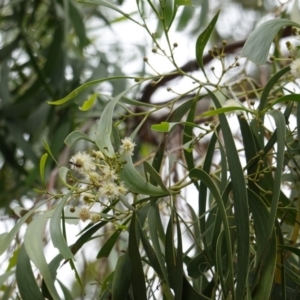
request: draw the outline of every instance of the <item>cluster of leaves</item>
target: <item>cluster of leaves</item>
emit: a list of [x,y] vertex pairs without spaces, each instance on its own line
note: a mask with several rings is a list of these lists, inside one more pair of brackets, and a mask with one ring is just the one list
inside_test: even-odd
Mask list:
[[[110,224],[114,225],[115,230],[99,248],[98,259],[109,257],[124,231],[128,232],[124,254],[119,252],[116,266],[101,282],[100,299],[156,299],[163,295],[164,299],[268,299],[274,297],[289,299],[289,293],[300,286],[298,259],[300,254],[297,248],[300,217],[299,172],[298,154],[300,145],[297,127],[299,123],[299,96],[290,90],[295,78],[287,65],[298,57],[289,58],[282,62],[279,46],[275,47],[272,67],[273,73],[264,85],[259,86],[248,74],[245,67],[240,68],[236,58],[230,64],[225,58],[226,42],[210,51],[211,55],[220,62],[222,71],[215,81],[211,79],[204,63],[204,51],[216,26],[220,14],[218,11],[195,42],[195,57],[204,80],[192,73],[186,72],[177,65],[174,54],[177,44],[171,42],[169,32],[179,7],[191,4],[185,0],[165,1],[136,1],[140,18],[128,15],[106,0],[88,0],[87,3],[95,3],[115,10],[148,32],[155,47],[153,52],[163,55],[174,65],[175,72],[163,74],[157,72],[153,75],[105,77],[85,83],[60,100],[50,101],[50,105],[65,105],[91,87],[108,81],[133,79],[137,82],[110,98],[101,115],[95,134],[90,136],[78,131],[71,132],[64,141],[70,147],[82,140],[88,141],[91,149],[103,154],[106,160],[119,158],[120,137],[125,135],[124,124],[138,115],[142,120],[130,134],[130,139],[135,140],[144,123],[157,111],[168,108],[168,117],[161,123],[152,125],[151,130],[162,133],[162,139],[155,152],[151,163],[143,162],[145,177],[141,176],[129,155],[120,158],[120,178],[130,193],[125,197],[114,197],[98,208],[100,219],[86,226],[72,246],[67,243],[66,224],[71,214],[67,213],[70,207],[82,205],[76,183],[71,181],[71,168],[82,167],[71,160],[70,168],[64,166],[59,168],[59,176],[68,191],[56,194],[46,188],[42,191],[46,197],[20,219],[9,233],[1,235],[0,254],[6,250],[23,224],[34,215],[27,228],[23,245],[19,248],[16,270],[1,277],[2,281],[15,272],[18,289],[22,299],[60,299],[56,281],[65,299],[73,299],[71,293],[57,277],[59,266],[69,263],[74,271],[78,282],[83,287],[74,260],[78,251]],[[266,63],[272,42],[279,31],[286,26],[300,26],[286,19],[275,19],[264,23],[250,35],[241,54],[257,64]],[[174,74],[184,77],[193,83],[193,87],[178,94],[174,99],[162,104],[143,103],[130,98],[134,90],[148,82],[153,87]],[[162,48],[157,37],[152,34],[144,17],[146,9],[150,9],[159,21],[158,31],[165,38],[168,50]],[[50,263],[46,262],[43,239],[45,226],[49,220],[51,242],[60,252]],[[182,129],[179,154],[169,167],[167,161],[172,161],[172,157],[167,150],[178,127]],[[47,182],[44,173],[49,154],[55,162],[55,156],[47,145],[47,152],[40,160],[40,173],[43,183]],[[205,156],[200,163],[196,153],[197,147],[207,136],[209,140]],[[196,107],[208,98],[213,105],[212,110],[199,114]],[[236,113],[235,119],[239,132],[236,137],[230,127],[228,113]],[[86,110],[91,109],[97,95],[89,92],[90,98],[81,106]],[[42,278],[40,286],[35,278],[30,262],[37,267]],[[186,198],[193,198],[192,202],[184,198],[184,192],[190,186],[196,190]],[[51,209],[43,213],[37,213],[38,209],[51,201]],[[233,78],[226,79],[225,74],[235,68],[239,71]],[[115,117],[116,106],[123,108],[121,117]],[[283,191],[284,183],[288,183],[288,198]],[[267,125],[267,118],[273,119],[274,128]],[[134,112],[130,107],[139,107],[142,111]],[[161,174],[164,168],[168,169],[166,177]],[[202,127],[200,120],[209,120]],[[145,57],[144,62],[150,65],[149,59]],[[296,126],[289,124],[296,119]]]

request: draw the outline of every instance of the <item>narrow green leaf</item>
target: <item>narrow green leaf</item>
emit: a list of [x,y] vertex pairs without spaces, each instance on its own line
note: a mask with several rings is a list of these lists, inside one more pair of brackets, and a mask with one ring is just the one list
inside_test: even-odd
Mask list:
[[263,90],[258,108],[259,111],[261,111],[266,107],[268,99],[269,94],[273,87],[281,77],[289,71],[290,71],[290,67],[289,66],[282,69],[270,78],[270,79]]
[[46,260],[44,254],[44,245],[43,241],[45,226],[48,220],[51,215],[52,211],[49,211],[39,216],[30,223],[25,234],[24,239],[24,243],[26,251],[30,259],[35,265],[39,270],[48,288],[50,293],[54,300],[60,300],[59,296],[54,285],[55,278],[53,278]]
[[179,219],[178,220],[178,215],[176,219],[177,236],[177,242],[176,261],[176,265],[175,284],[175,290],[174,288],[175,296],[175,300],[180,300],[182,299],[183,291],[183,275],[184,277],[183,268],[183,262],[182,243],[182,238]]
[[[217,187],[208,174],[204,170],[198,169],[194,169],[189,172],[189,177],[195,180],[199,180],[208,187],[212,194],[217,204],[219,211],[223,224],[224,232],[226,243],[227,263],[229,270],[230,288],[232,292],[234,291],[233,272],[233,268],[232,261],[233,263],[232,253],[232,249],[231,240],[228,221],[223,201]],[[192,261],[188,264],[188,270],[191,269]],[[248,255],[247,258],[248,260]]]
[[129,154],[123,157],[126,161],[126,163],[123,169],[120,174],[121,179],[125,182],[127,188],[133,193],[159,197],[160,196],[164,196],[169,194],[169,192],[162,189],[162,188],[155,186],[148,182],[144,180],[135,168],[132,162],[132,158]]
[[16,269],[16,278],[19,291],[21,296],[23,300],[30,300],[34,299],[39,300],[43,300],[44,298],[38,286],[36,281],[31,267],[30,260],[26,252],[24,245],[22,245],[19,252]]
[[82,111],[87,111],[91,109],[94,104],[96,99],[98,95],[98,93],[95,93],[93,94],[85,101],[81,107],[78,108]]
[[112,4],[108,1],[102,0],[80,0],[77,2],[82,3],[91,4],[95,4],[110,8],[111,9],[121,14],[128,19],[141,26],[143,26],[143,24],[141,24],[134,19],[130,17],[130,15],[124,12],[116,6]]
[[74,98],[89,87],[103,82],[112,80],[121,79],[135,79],[135,77],[127,76],[116,76],[112,77],[102,78],[101,79],[90,81],[85,83],[77,88],[64,98],[54,101],[48,101],[48,104],[53,105],[61,105]]
[[[236,299],[242,299],[245,291],[246,282],[248,274],[249,264],[250,239],[249,218],[249,214],[247,192],[245,180],[239,157],[231,131],[227,120],[224,114],[220,114],[219,117],[221,127],[223,134],[229,169],[231,177],[232,187],[233,191],[234,211],[236,223],[237,235],[237,247],[238,251],[237,264],[237,270]],[[216,96],[211,91],[207,90],[211,97],[217,109],[221,107],[221,106]]]
[[52,153],[51,149],[48,143],[44,140],[43,141],[44,147],[48,153],[58,166],[58,163],[55,158],[53,154]]
[[210,110],[202,114],[201,117],[206,117],[218,115],[224,113],[226,114],[227,113],[235,111],[245,111],[250,113],[255,114],[255,111],[242,106],[235,106],[229,107],[229,106],[227,107],[220,108],[218,109]]
[[176,14],[177,8],[176,9],[174,0],[171,0],[167,1],[161,2],[161,5],[165,5],[163,7],[163,15],[164,21],[166,28],[167,32],[169,30]]
[[259,26],[251,33],[244,46],[242,50],[241,56],[246,57],[253,62],[260,65],[265,63],[268,57],[270,48],[273,41],[276,35],[280,29],[286,26],[292,26],[299,27],[299,24],[298,24],[286,19],[274,19],[267,21]]
[[225,281],[223,274],[225,274],[223,266],[222,258],[224,254],[223,249],[223,243],[224,231],[221,231],[218,238],[216,248],[216,266],[219,276],[219,278],[222,290],[222,295],[225,299],[226,298],[228,294],[227,291]]
[[276,109],[272,111],[268,111],[267,114],[271,115],[275,122],[277,130],[277,144],[276,165],[276,169],[274,173],[274,184],[272,194],[272,198],[269,219],[267,225],[267,232],[266,236],[267,240],[271,237],[273,230],[276,217],[281,187],[281,179],[284,161],[285,140],[286,124],[285,119],[282,113]]
[[151,206],[148,213],[148,223],[150,238],[153,245],[154,250],[164,277],[165,282],[166,281],[167,285],[169,285],[168,273],[165,265],[165,261],[163,256],[162,253],[163,253],[159,242],[159,236],[158,231],[159,225],[162,221],[157,219],[161,218],[159,216],[158,210],[155,204],[153,205],[151,205]]
[[161,132],[169,132],[173,126],[177,124],[178,123],[174,123],[172,124],[168,122],[162,122],[159,124],[155,124],[151,125],[151,130]]
[[6,235],[1,235],[0,251],[0,255],[4,253],[7,249],[11,243],[17,233],[20,229],[21,227],[32,214],[40,207],[48,202],[49,201],[48,199],[46,200],[41,202],[33,208],[26,213],[15,225],[11,230],[10,232],[5,234]]
[[210,23],[205,30],[201,33],[197,39],[196,44],[196,59],[201,70],[205,73],[203,62],[203,56],[204,50],[218,19],[218,18],[220,11],[218,11]]
[[108,257],[115,244],[119,237],[122,230],[119,229],[115,231],[109,238],[101,248],[97,255],[97,259],[103,258],[104,257]]
[[64,296],[64,300],[73,300],[74,298],[71,293],[69,289],[59,280],[57,280],[60,286]]
[[121,256],[118,260],[115,269],[112,282],[112,300],[122,300],[126,299],[130,285],[131,281],[132,265],[131,260],[128,253],[125,253],[127,254]]
[[133,292],[134,297],[135,299],[144,300],[142,299],[147,300],[145,280],[145,278],[143,270],[143,266],[141,258],[138,247],[138,244],[136,236],[136,215],[137,214],[133,213],[130,226],[129,235],[129,241],[128,252],[130,259],[132,268],[131,273],[131,281]]
[[44,186],[45,186],[45,166],[48,156],[48,154],[46,153],[44,154],[43,155],[40,160],[40,166],[39,164],[40,170],[40,174],[41,180]]
[[96,135],[95,142],[98,148],[109,157],[113,157],[114,153],[114,149],[112,144],[111,141],[112,124],[113,120],[113,115],[114,109],[119,100],[129,91],[138,85],[139,84],[135,84],[119,94],[110,101],[106,106],[104,110],[98,123]]
[[90,137],[83,133],[78,131],[73,131],[68,135],[64,141],[64,142],[68,147],[72,147],[77,141],[82,140],[86,140],[92,143],[94,143],[94,142]]
[[257,263],[256,278],[252,287],[254,290],[252,294],[252,299],[255,300],[266,299],[270,299],[271,291],[272,291],[274,274],[275,274],[277,249],[274,227],[272,229],[272,234],[267,243],[268,231],[266,224],[269,220],[269,214],[268,209],[259,196],[250,190],[249,191],[249,205],[253,216],[255,232],[256,236],[257,254]]
[[168,190],[164,184],[164,183],[160,175],[156,171],[148,162],[144,162],[143,164],[145,172],[150,174],[150,181],[152,180],[164,190],[168,193]]
[[138,224],[139,233],[143,246],[144,249],[149,260],[151,266],[155,271],[162,281],[163,279],[164,281],[164,276],[161,269],[160,265],[155,252],[150,243],[148,238],[145,234],[141,226],[138,221],[137,225]]
[[62,222],[61,218],[62,212],[64,208],[66,202],[74,191],[74,189],[71,189],[62,199],[56,208],[50,221],[50,233],[52,242],[54,246],[58,249],[60,254],[66,259],[73,259],[73,255],[70,249],[67,244],[66,240],[62,232],[61,223]]
[[[170,285],[173,290],[175,290],[176,286],[176,260],[175,249],[173,240],[174,234],[173,225],[173,220],[174,216],[172,212],[167,227],[165,242],[165,257]],[[176,298],[176,293],[175,296]]]
[[71,189],[73,188],[72,186],[67,183],[67,175],[70,170],[67,167],[63,166],[59,168],[59,176],[65,186]]

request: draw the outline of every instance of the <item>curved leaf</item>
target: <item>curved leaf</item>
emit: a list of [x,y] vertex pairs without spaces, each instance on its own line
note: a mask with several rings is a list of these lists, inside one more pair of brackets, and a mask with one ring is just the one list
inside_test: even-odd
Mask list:
[[55,278],[53,278],[46,260],[44,254],[44,246],[43,239],[45,227],[48,220],[52,213],[52,211],[49,211],[33,220],[29,225],[26,232],[24,239],[24,243],[26,251],[30,259],[35,265],[39,270],[47,286],[50,293],[54,300],[60,300],[60,297],[57,292],[54,283]]
[[268,57],[270,48],[273,41],[276,35],[280,29],[286,26],[291,26],[300,27],[300,25],[296,23],[286,19],[272,19],[262,24],[258,27],[251,33],[244,46],[242,50],[241,56],[246,57],[253,62],[260,65],[265,63]]
[[23,300],[29,300],[34,299],[39,300],[43,300],[44,298],[38,286],[33,273],[29,258],[26,252],[24,245],[22,245],[19,252],[16,269],[16,278],[18,286],[19,291]]
[[132,192],[138,194],[153,196],[165,196],[171,193],[170,192],[165,190],[164,190],[160,187],[155,186],[148,182],[144,180],[134,167],[131,156],[127,155],[123,157],[126,161],[126,163],[123,169],[120,174],[121,179],[125,182],[126,187]]
[[62,232],[61,225],[62,220],[61,219],[62,212],[65,204],[68,199],[73,192],[74,190],[72,189],[65,195],[56,208],[50,221],[50,233],[53,245],[58,249],[60,254],[66,259],[73,259],[73,255],[70,249],[67,244],[66,240]]

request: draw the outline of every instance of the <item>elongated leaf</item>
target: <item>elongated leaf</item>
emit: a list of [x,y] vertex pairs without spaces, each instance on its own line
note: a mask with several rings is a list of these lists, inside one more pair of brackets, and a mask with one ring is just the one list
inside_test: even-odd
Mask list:
[[267,105],[268,97],[269,94],[272,89],[279,79],[290,70],[290,68],[289,66],[282,69],[270,78],[270,79],[266,85],[261,96],[260,102],[259,105],[258,110],[262,111],[265,107]]
[[203,56],[204,50],[210,37],[213,30],[214,29],[219,16],[220,11],[219,10],[212,20],[205,30],[201,33],[197,39],[196,44],[196,59],[201,70],[205,73],[203,62]]
[[97,255],[97,259],[103,258],[104,257],[108,257],[115,244],[119,237],[122,230],[119,229],[115,231],[109,238],[101,248]]
[[30,260],[26,252],[24,245],[22,245],[19,252],[16,269],[16,278],[18,286],[19,291],[23,300],[29,300],[34,299],[39,300],[43,300],[44,298],[38,286],[36,281],[31,267]]
[[17,234],[21,227],[32,214],[40,207],[49,201],[48,199],[46,200],[41,202],[33,208],[26,213],[15,225],[11,230],[10,232],[2,236],[1,235],[0,251],[0,255],[4,253],[7,249],[11,243],[15,236]]
[[44,174],[45,170],[45,166],[48,156],[48,154],[46,153],[44,154],[43,155],[40,160],[40,175],[43,185],[45,185],[44,175],[46,174]]
[[[249,222],[249,214],[247,192],[244,176],[239,157],[231,131],[227,120],[224,114],[220,114],[219,117],[220,123],[224,138],[225,146],[231,179],[233,192],[234,208],[237,232],[237,246],[238,250],[237,265],[237,272],[236,299],[242,299],[245,291],[246,281],[248,276],[249,262],[250,237]],[[207,90],[211,97],[217,109],[221,107],[221,106],[216,96],[211,91]]]
[[124,156],[124,158],[127,162],[124,167],[120,174],[121,179],[125,182],[126,187],[133,193],[159,197],[160,196],[164,196],[169,194],[169,192],[162,189],[162,188],[155,186],[148,182],[144,180],[135,168],[132,162],[132,159],[130,155],[128,155]]
[[96,135],[95,142],[98,148],[109,157],[113,157],[114,153],[114,149],[112,144],[111,141],[111,137],[113,117],[113,112],[115,107],[118,102],[126,93],[132,89],[137,86],[137,84],[130,87],[112,99],[106,106],[104,110],[98,123]]
[[96,80],[91,81],[84,83],[84,84],[77,88],[64,98],[54,101],[48,101],[48,104],[53,105],[61,105],[74,98],[89,87],[103,82],[112,80],[121,79],[135,79],[135,77],[125,76],[115,76],[113,77],[103,78]]
[[131,281],[133,292],[134,298],[137,299],[144,300],[142,299],[147,300],[145,280],[141,258],[139,251],[138,246],[136,235],[136,215],[134,212],[131,221],[129,233],[129,241],[128,252],[130,259],[132,268],[131,273]]
[[80,3],[95,4],[110,8],[111,9],[121,14],[128,19],[141,26],[144,26],[138,22],[134,19],[130,17],[130,15],[124,12],[116,6],[112,4],[108,1],[102,0],[79,0],[78,2]]
[[298,24],[286,19],[272,19],[262,24],[258,27],[251,33],[244,46],[242,50],[241,56],[246,57],[253,62],[260,65],[265,63],[267,59],[271,45],[276,35],[280,29],[286,26],[292,26],[299,27],[299,24]]
[[250,209],[253,215],[255,232],[256,236],[257,252],[257,269],[256,273],[257,279],[254,283],[253,288],[255,286],[252,298],[256,300],[265,299],[269,299],[273,285],[273,280],[276,267],[276,260],[277,248],[274,227],[273,228],[271,237],[266,245],[268,232],[268,228],[266,227],[269,217],[269,213],[267,208],[259,196],[250,190],[249,191],[249,203]]
[[[194,179],[199,180],[208,187],[212,194],[216,202],[219,209],[221,219],[222,219],[226,243],[227,259],[227,263],[229,270],[230,290],[234,291],[233,275],[232,254],[232,249],[231,240],[228,221],[223,201],[219,192],[216,186],[210,177],[204,170],[198,169],[192,169],[189,174],[190,178]],[[191,261],[188,266],[188,272],[190,267],[190,269],[191,269],[193,265],[193,261]]]
[[94,143],[94,141],[90,139],[90,137],[83,133],[78,131],[73,131],[68,135],[64,141],[64,142],[68,147],[72,147],[76,142],[83,139],[88,141]]
[[87,111],[91,109],[94,104],[96,99],[98,95],[98,93],[95,93],[93,94],[85,101],[81,107],[78,108],[82,111]]
[[253,114],[256,112],[253,110],[247,109],[246,107],[240,106],[241,107],[235,106],[231,106],[233,107],[223,107],[218,109],[210,110],[202,114],[201,117],[206,117],[218,115],[223,113],[227,113],[235,111],[239,112],[240,111],[245,111]]
[[223,274],[219,276],[222,290],[222,294],[226,299],[227,293],[226,285],[225,283],[224,276],[222,276],[224,273],[224,269],[222,263],[222,256],[224,255],[222,247],[224,234],[224,231],[221,231],[221,233],[219,235],[216,247],[216,266],[219,274]]
[[112,284],[112,299],[115,300],[123,300],[125,299],[129,289],[131,281],[132,265],[131,260],[128,253],[126,253],[126,254],[120,257],[119,258],[114,272]]
[[150,178],[164,190],[168,193],[168,190],[164,184],[162,179],[161,177],[156,171],[148,162],[144,162],[144,168],[145,172],[149,173],[150,174]]
[[164,277],[165,282],[166,281],[167,285],[169,285],[168,273],[165,264],[164,258],[162,254],[163,253],[159,242],[158,231],[159,223],[162,221],[158,220],[159,216],[158,210],[155,206],[155,203],[154,206],[152,205],[149,210],[148,217],[148,224],[151,241],[153,245],[154,250]]
[[275,219],[276,219],[277,208],[279,200],[281,185],[281,179],[284,160],[285,138],[286,125],[284,116],[279,110],[268,111],[267,113],[272,116],[275,122],[277,129],[277,146],[276,165],[276,169],[274,175],[274,185],[272,193],[272,197],[270,213],[269,219],[267,225],[267,235],[266,233],[267,240],[270,238],[273,231]]
[[151,245],[142,228],[138,221],[137,223],[139,231],[139,233],[143,246],[144,249],[149,260],[151,266],[155,271],[157,273],[161,280],[164,280],[164,276],[161,269],[160,265],[155,252]]
[[67,244],[66,240],[62,232],[61,223],[62,222],[61,218],[63,210],[64,207],[66,202],[74,191],[74,189],[72,189],[66,194],[55,209],[50,221],[50,233],[53,245],[58,249],[60,254],[66,259],[73,259],[73,255]]
[[30,259],[35,265],[39,270],[47,286],[50,293],[54,300],[60,300],[59,296],[54,285],[54,281],[55,279],[52,275],[44,255],[44,247],[43,238],[44,234],[45,226],[52,212],[50,211],[38,217],[31,222],[28,227],[24,239],[24,243],[26,251]]

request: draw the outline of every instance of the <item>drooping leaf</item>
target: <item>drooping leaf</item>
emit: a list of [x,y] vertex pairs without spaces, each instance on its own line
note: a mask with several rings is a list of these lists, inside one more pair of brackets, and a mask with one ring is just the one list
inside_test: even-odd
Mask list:
[[30,260],[26,252],[24,245],[22,245],[19,252],[16,270],[16,278],[18,286],[19,291],[23,300],[29,300],[33,299],[42,300],[44,299],[35,279],[30,262]]
[[286,26],[291,26],[300,27],[300,25],[296,23],[286,19],[274,19],[267,21],[259,26],[251,33],[244,46],[242,50],[241,56],[246,57],[253,62],[260,65],[265,63],[268,57],[270,48],[273,41],[276,35],[280,29]]
[[48,156],[48,154],[47,153],[43,154],[43,155],[40,160],[40,176],[43,184],[45,187],[45,177],[44,179],[45,173],[45,166]]
[[70,196],[74,191],[74,189],[71,189],[60,201],[60,202],[56,208],[50,221],[50,233],[52,242],[54,246],[58,249],[60,254],[66,259],[72,259],[73,255],[69,247],[68,246],[64,235],[63,235],[61,226],[62,220],[61,216],[62,216],[63,209],[66,203]]
[[43,238],[44,234],[45,226],[50,216],[51,218],[52,211],[49,211],[39,216],[30,223],[25,234],[24,241],[25,248],[28,255],[30,259],[35,265],[39,270],[47,286],[50,293],[54,300],[60,300],[60,298],[54,284],[55,279],[51,273],[44,254],[44,247]]
[[133,213],[130,226],[129,235],[128,255],[129,255],[132,268],[131,271],[131,281],[133,292],[134,298],[137,299],[144,300],[142,299],[147,300],[146,289],[145,279],[141,257],[139,251],[138,244],[136,236],[136,213]]

